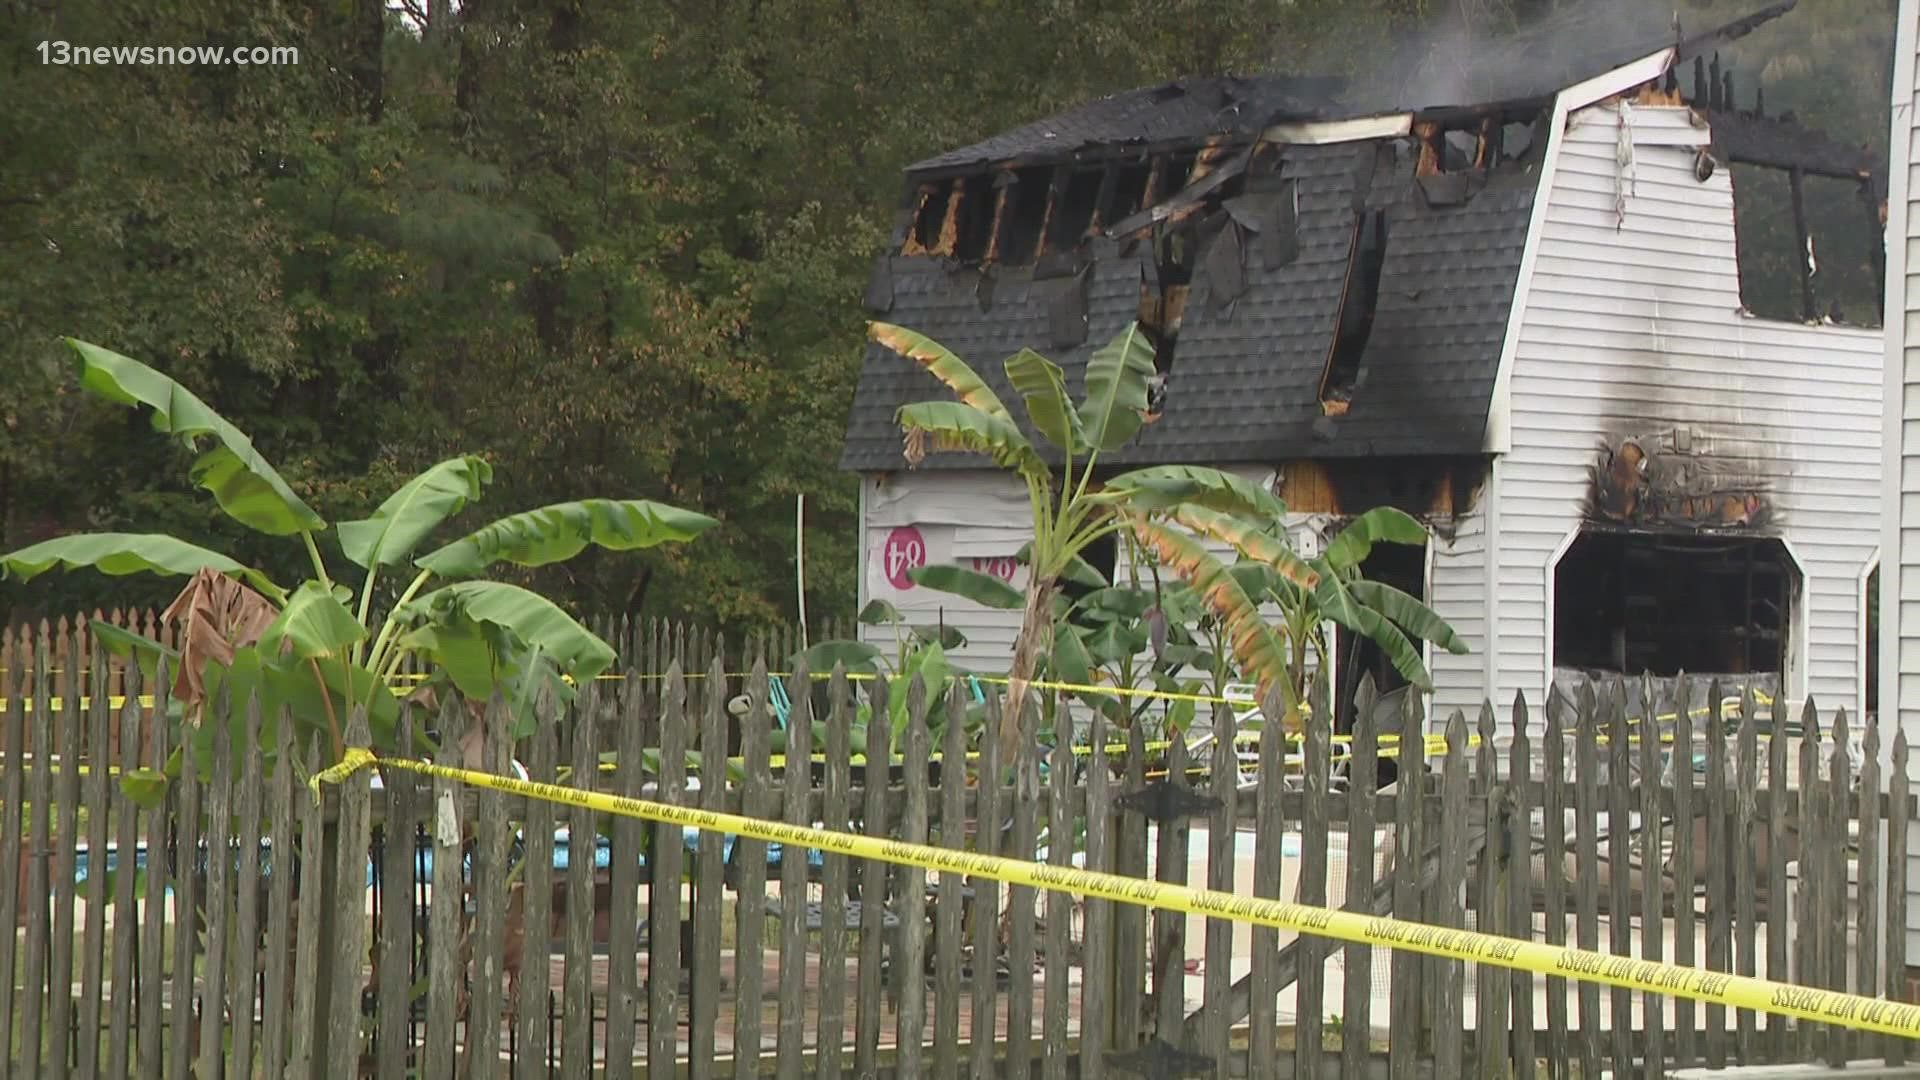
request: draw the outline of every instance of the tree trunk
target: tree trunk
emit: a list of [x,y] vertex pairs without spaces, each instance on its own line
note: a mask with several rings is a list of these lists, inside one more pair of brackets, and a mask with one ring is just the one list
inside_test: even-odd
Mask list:
[[1021,732],[1021,713],[1025,706],[1028,690],[1040,658],[1050,650],[1053,636],[1052,599],[1057,590],[1053,582],[1036,579],[1029,583],[1022,626],[1015,643],[1000,733],[1000,759],[1003,765],[1014,765]]

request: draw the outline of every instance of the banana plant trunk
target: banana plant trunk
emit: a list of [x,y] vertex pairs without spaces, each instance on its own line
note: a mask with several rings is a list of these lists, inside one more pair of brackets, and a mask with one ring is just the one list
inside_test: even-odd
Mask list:
[[1051,649],[1053,636],[1052,600],[1058,589],[1052,579],[1042,580],[1036,577],[1028,586],[1022,626],[1015,642],[1000,733],[1000,759],[1007,767],[1016,765],[1021,732],[1021,718],[1032,679],[1041,658]]

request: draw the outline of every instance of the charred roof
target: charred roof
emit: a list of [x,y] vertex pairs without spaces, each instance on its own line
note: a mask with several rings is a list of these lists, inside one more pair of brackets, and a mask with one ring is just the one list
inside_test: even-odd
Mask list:
[[1653,7],[1634,20],[1611,4],[1568,4],[1521,32],[1485,39],[1454,32],[1413,36],[1388,48],[1373,72],[1358,78],[1280,74],[1192,76],[1106,96],[908,166],[911,178],[947,175],[997,164],[1054,164],[1218,139],[1251,139],[1272,125],[1288,122],[1350,119],[1385,113],[1475,108],[1535,101],[1668,47],[1677,47],[1679,61],[1702,55],[1794,9],[1798,0],[1780,0],[1747,16],[1688,36],[1678,24],[1652,17]]
[[[1156,376],[1149,422],[1131,446],[1102,458],[1110,465],[1480,454],[1558,89],[1672,47],[1686,59],[1792,8],[1791,0],[1693,38],[1670,26],[1665,39],[1522,61],[1500,49],[1482,55],[1479,99],[1410,79],[1366,96],[1335,80],[1283,76],[1192,78],[1109,96],[913,165],[889,252],[877,262],[864,302],[874,317],[925,333],[967,358],[1002,397],[1012,394],[997,361],[1031,345],[1060,363],[1077,397],[1091,351],[1137,321],[1156,342]],[[867,351],[846,435],[841,467],[873,472],[905,467],[894,412],[905,403],[939,397],[938,386],[918,367],[875,345]],[[1779,135],[1759,118],[1729,121],[1727,137],[1751,154]],[[940,454],[924,468],[979,468],[975,454]],[[1340,125],[1338,140],[1317,143],[1304,125]]]

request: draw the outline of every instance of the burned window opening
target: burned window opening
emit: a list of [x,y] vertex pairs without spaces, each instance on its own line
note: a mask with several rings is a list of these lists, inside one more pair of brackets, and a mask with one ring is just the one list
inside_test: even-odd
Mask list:
[[1072,170],[1066,177],[1064,185],[1055,199],[1045,239],[1045,250],[1059,251],[1076,247],[1092,228],[1099,206],[1099,196],[1106,183],[1107,172],[1098,170]]
[[1052,170],[1044,168],[1019,169],[1008,174],[1003,196],[1004,203],[993,241],[994,258],[1005,264],[1016,265],[1026,263],[1040,253],[1040,241],[1047,222],[1052,186]]
[[1438,160],[1439,171],[1450,173],[1466,171],[1475,167],[1481,157],[1482,149],[1481,141],[1477,134],[1463,128],[1457,128],[1443,132]]
[[982,261],[989,253],[999,207],[992,174],[978,174],[924,187],[902,254],[946,256],[969,262]]
[[[1844,143],[1819,130],[1802,125],[1792,112],[1768,115],[1763,87],[1754,84],[1750,110],[1738,106],[1733,71],[1717,56],[1695,56],[1690,99],[1672,94],[1658,103],[1687,105],[1708,118],[1712,132],[1712,155],[1698,161],[1695,176],[1703,184],[1727,166],[1733,193],[1741,297],[1744,310],[1758,317],[1806,323],[1878,325],[1884,322],[1885,268],[1884,264],[1885,166],[1868,148]],[[1668,88],[1678,88],[1670,73]]]
[[1870,325],[1883,321],[1885,268],[1879,203],[1864,182],[1825,177],[1798,169],[1779,169],[1736,161],[1731,170],[1741,303],[1749,313],[1762,318],[1811,323]]
[[1534,108],[1430,117],[1415,123],[1413,130],[1414,143],[1419,151],[1415,172],[1420,177],[1455,175],[1495,169],[1523,160],[1536,143],[1536,128],[1544,115]]
[[[1116,534],[1109,533],[1094,540],[1081,550],[1080,557],[1109,583],[1114,582],[1117,569],[1118,544]],[[1063,581],[1063,592],[1075,601],[1095,590],[1092,586],[1067,579]]]
[[1200,150],[1175,151],[1166,157],[1164,167],[1159,175],[1160,189],[1156,194],[1154,201],[1159,201],[1180,190],[1196,179],[1195,171],[1200,159]]
[[1098,207],[1098,218],[1102,225],[1117,221],[1143,208],[1143,202],[1152,184],[1153,162],[1143,161],[1112,166],[1113,181],[1107,196]]
[[994,179],[990,174],[981,174],[960,180],[959,201],[955,215],[954,244],[949,253],[962,262],[979,262],[986,258],[992,245],[999,208]]
[[940,246],[942,232],[948,217],[949,206],[956,183],[924,185],[918,205],[912,231],[908,254],[929,252]]
[[1318,395],[1325,416],[1345,415],[1362,377],[1362,361],[1374,322],[1389,233],[1386,209],[1358,210],[1352,232],[1349,264],[1333,342]]
[[1626,675],[1727,674],[1779,673],[1784,671],[1799,573],[1779,539],[1591,530],[1582,533],[1559,561],[1555,575],[1553,643],[1556,667]]

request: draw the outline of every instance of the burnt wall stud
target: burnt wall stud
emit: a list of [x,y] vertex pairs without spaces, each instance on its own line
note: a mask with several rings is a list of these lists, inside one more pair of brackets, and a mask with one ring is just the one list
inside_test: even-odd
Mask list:
[[1802,317],[1809,322],[1817,321],[1818,317],[1812,278],[1810,236],[1804,202],[1804,171],[1796,168],[1790,171],[1791,200],[1796,240],[1795,265],[1801,291]]

